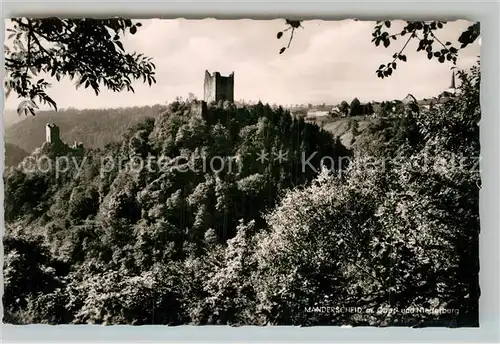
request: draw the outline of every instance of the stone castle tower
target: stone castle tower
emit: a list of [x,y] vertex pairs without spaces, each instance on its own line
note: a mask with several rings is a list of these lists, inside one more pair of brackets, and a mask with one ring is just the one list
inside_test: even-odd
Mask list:
[[56,124],[52,123],[47,123],[46,126],[46,142],[53,143],[59,143],[60,141],[60,133],[59,128]]
[[454,90],[456,89],[455,79],[455,75],[453,70],[451,80],[451,85],[450,83],[449,89]]
[[234,102],[234,71],[228,76],[221,76],[219,72],[215,72],[211,75],[206,69],[205,73],[204,90],[204,101],[208,103],[216,102],[221,101],[227,101]]

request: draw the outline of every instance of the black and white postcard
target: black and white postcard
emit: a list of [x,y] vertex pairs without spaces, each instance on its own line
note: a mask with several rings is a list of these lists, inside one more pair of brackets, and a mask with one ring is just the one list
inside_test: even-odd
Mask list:
[[478,22],[466,21],[339,20],[165,19],[22,17],[6,19],[4,48],[6,101],[3,119],[5,128],[4,209],[4,323],[23,324],[332,326],[479,327],[479,194],[481,187],[479,125],[481,114],[479,94],[481,37]]

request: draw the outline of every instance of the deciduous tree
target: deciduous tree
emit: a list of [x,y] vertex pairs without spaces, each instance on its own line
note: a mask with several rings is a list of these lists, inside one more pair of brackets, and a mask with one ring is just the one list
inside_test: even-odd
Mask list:
[[50,18],[12,18],[7,31],[7,40],[4,46],[6,74],[4,84],[7,96],[13,91],[22,100],[18,107],[18,114],[34,115],[39,103],[47,104],[57,110],[57,102],[46,93],[51,85],[48,80],[51,76],[58,81],[65,77],[75,80],[77,88],[83,85],[86,88],[90,87],[98,95],[102,87],[117,92],[125,90],[134,92],[133,80],[141,80],[151,85],[156,82],[155,75],[155,66],[151,58],[139,53],[126,51],[122,39],[125,34],[135,34],[142,25],[140,22],[133,22],[129,19],[118,18],[104,19],[63,19],[54,17]]
[[349,108],[350,108],[349,116],[358,116],[363,114],[363,106],[362,108],[360,101],[357,99],[359,98],[354,98],[351,103]]

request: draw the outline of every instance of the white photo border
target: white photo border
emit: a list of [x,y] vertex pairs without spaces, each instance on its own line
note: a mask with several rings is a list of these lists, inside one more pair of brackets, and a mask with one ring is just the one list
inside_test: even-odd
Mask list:
[[[2,6],[3,19],[18,16],[44,17],[49,16],[76,16],[83,17],[124,16],[136,18],[204,18],[211,17],[229,19],[247,18],[262,19],[288,18],[307,19],[336,19],[357,18],[361,20],[394,19],[463,19],[481,21],[481,97],[482,117],[480,125],[482,188],[480,194],[481,231],[480,236],[480,328],[443,328],[367,328],[311,327],[307,328],[278,326],[273,327],[187,326],[168,327],[151,325],[145,326],[49,325],[27,325],[21,326],[2,324],[2,338],[4,343],[34,342],[39,343],[115,342],[119,343],[160,342],[281,342],[285,343],[306,342],[362,342],[367,343],[414,342],[454,342],[495,343],[500,342],[499,277],[499,192],[500,159],[499,144],[499,94],[499,26],[500,8],[498,2],[461,1],[413,2],[408,1],[364,2],[330,1],[314,2],[274,1],[235,2],[229,1],[210,2],[206,1],[191,2],[103,1],[3,1]],[[4,150],[0,149],[0,167],[4,168]],[[0,196],[3,205],[4,186],[0,180]],[[3,237],[4,227],[3,206],[0,216]],[[3,120],[0,141],[3,146]],[[3,26],[0,34],[4,40],[5,29]],[[0,251],[3,267],[3,244]],[[3,306],[0,310],[3,316]]]

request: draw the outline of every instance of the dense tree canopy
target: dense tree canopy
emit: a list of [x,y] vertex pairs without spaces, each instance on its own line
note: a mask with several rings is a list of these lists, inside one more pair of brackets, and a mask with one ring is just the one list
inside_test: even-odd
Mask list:
[[339,106],[339,109],[341,113],[345,116],[347,116],[349,112],[349,105],[346,101],[342,101]]
[[[291,117],[289,113],[263,104],[240,108],[225,104],[211,105],[205,118],[190,115],[190,103],[174,102],[165,113],[154,120],[145,120],[125,133],[120,143],[84,153],[85,165],[76,175],[76,167],[55,178],[55,170],[28,172],[19,167],[5,172],[6,263],[4,304],[7,321],[17,323],[178,324],[275,324],[434,325],[477,326],[479,289],[478,276],[479,191],[480,181],[475,159],[479,154],[479,68],[461,74],[461,96],[437,109],[391,123],[388,118],[370,131],[380,131],[382,142],[369,141],[359,146],[349,164],[332,168],[319,159],[320,155],[335,158],[352,156],[338,142],[315,125]],[[164,170],[132,170],[124,167],[137,157],[172,157]],[[235,170],[202,171],[203,159],[219,155],[235,163]],[[460,313],[388,313],[383,310],[412,308],[451,309]],[[316,306],[356,307],[364,312],[317,313],[306,310]],[[315,152],[321,152],[304,173],[299,152]],[[125,165],[102,169],[102,159],[111,156],[121,160]],[[286,160],[269,159],[281,149],[289,152]],[[45,144],[35,155],[53,149]],[[382,169],[379,158],[390,158]],[[268,160],[255,158],[266,151]]]

